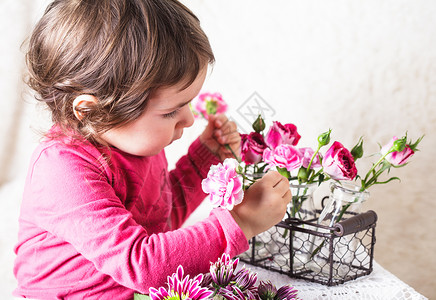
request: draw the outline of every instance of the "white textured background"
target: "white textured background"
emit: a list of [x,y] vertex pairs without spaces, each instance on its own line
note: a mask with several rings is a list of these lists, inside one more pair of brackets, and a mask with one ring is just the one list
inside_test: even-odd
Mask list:
[[[375,255],[376,261],[418,291],[431,299],[436,298],[434,279],[436,267],[436,204],[434,176],[435,172],[436,136],[436,2],[431,0],[389,0],[321,1],[183,0],[200,18],[214,49],[217,61],[204,86],[205,90],[221,92],[230,105],[229,115],[241,126],[241,130],[249,130],[246,114],[256,99],[263,99],[273,109],[269,111],[270,121],[277,120],[296,124],[302,137],[300,145],[316,147],[316,135],[329,128],[333,128],[332,137],[350,148],[363,134],[367,154],[377,152],[379,143],[384,144],[394,135],[401,136],[407,131],[414,140],[422,134],[426,135],[410,164],[404,168],[393,170],[392,175],[401,177],[402,181],[370,188],[371,197],[364,208],[375,210],[379,217]],[[24,63],[20,45],[48,1],[42,0],[0,0],[0,89],[1,93],[0,108],[0,207],[1,232],[0,239],[0,298],[8,299],[16,283],[12,273],[13,255],[12,248],[16,238],[18,213],[22,187],[29,156],[38,139],[37,131],[47,127],[48,117],[25,92],[21,79]],[[187,131],[183,139],[173,144],[168,151],[169,162],[173,165],[180,154],[179,147],[186,147],[202,129],[205,124],[200,121]],[[358,164],[359,169],[367,170],[374,159],[368,158]],[[206,204],[194,217],[202,217],[209,208]],[[321,197],[324,192],[322,188],[318,193]]]

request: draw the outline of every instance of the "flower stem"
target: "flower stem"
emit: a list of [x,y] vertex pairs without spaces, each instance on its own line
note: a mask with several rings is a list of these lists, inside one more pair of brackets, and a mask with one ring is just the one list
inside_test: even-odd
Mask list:
[[306,169],[308,173],[310,170],[310,168],[315,158],[322,146],[323,145],[318,145],[318,148],[317,149],[312,156],[307,168]]
[[229,144],[225,144],[225,147],[231,152],[234,157],[239,163],[241,162],[241,158],[238,156],[236,154],[230,146]]
[[379,175],[381,175],[382,172],[384,172],[385,168],[381,168],[379,171],[375,172],[374,177],[373,175],[370,179],[369,177],[375,170],[378,165],[380,165],[381,162],[383,162],[387,155],[395,151],[392,150],[392,149],[385,154],[374,164],[373,165],[367,173],[364,180],[361,179],[361,190],[359,191],[362,191],[366,189],[375,183]]

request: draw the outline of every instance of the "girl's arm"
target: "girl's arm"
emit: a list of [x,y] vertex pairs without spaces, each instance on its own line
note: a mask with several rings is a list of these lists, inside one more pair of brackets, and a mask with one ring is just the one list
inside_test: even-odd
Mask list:
[[54,289],[58,283],[64,282],[81,284],[84,276],[90,281],[100,273],[106,274],[119,284],[142,293],[148,293],[149,287],[156,287],[164,285],[167,276],[175,272],[178,265],[183,265],[187,273],[192,274],[207,272],[209,265],[225,252],[233,256],[245,251],[249,246],[242,231],[227,210],[214,209],[209,217],[193,226],[168,232],[155,234],[149,233],[133,219],[131,212],[127,210],[110,183],[110,174],[90,161],[96,158],[84,152],[79,152],[49,149],[40,153],[31,169],[23,201],[20,222],[23,229],[17,248],[18,264],[22,266],[21,274],[30,274],[25,269],[38,270],[38,276]]
[[170,172],[170,182],[174,203],[171,219],[173,228],[179,228],[194,210],[199,206],[206,196],[206,194],[202,191],[201,184],[202,179],[206,178],[208,172],[211,165],[216,164],[220,162],[219,158],[211,152],[201,143],[199,139],[196,139],[189,148],[188,154],[180,158],[176,165],[176,168]]

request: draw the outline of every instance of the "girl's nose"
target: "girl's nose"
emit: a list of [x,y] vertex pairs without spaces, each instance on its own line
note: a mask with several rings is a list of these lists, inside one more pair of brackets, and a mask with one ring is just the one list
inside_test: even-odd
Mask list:
[[190,105],[185,105],[182,109],[182,113],[183,113],[181,122],[183,127],[191,127],[194,123],[194,116],[189,106]]

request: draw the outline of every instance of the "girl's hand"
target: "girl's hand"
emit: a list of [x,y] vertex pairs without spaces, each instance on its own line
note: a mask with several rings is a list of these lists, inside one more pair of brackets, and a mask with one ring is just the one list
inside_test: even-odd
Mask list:
[[267,230],[282,220],[286,212],[287,206],[292,199],[292,195],[289,186],[289,180],[275,171],[270,171],[257,181],[249,188],[245,191],[243,200],[241,204],[235,206],[230,212],[237,224],[238,224],[248,240],[262,232]]
[[[218,115],[209,115],[208,124],[203,133],[199,136],[200,140],[210,151],[216,155],[222,160],[226,158],[235,158],[234,155],[240,156],[240,144],[241,140],[240,135],[237,130],[237,126],[233,121],[229,121],[227,117],[223,114]],[[227,144],[232,150],[231,152],[227,147]]]

